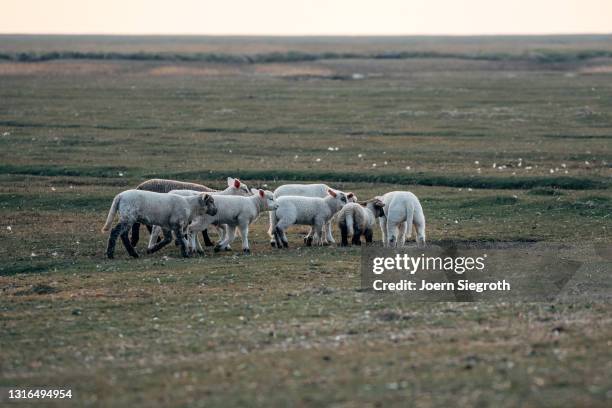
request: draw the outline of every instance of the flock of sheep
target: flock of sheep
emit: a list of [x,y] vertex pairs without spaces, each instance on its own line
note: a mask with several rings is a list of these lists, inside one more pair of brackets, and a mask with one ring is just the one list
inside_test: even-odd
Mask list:
[[[197,236],[200,231],[206,246],[213,246],[207,231],[212,226],[219,234],[219,242],[214,246],[215,251],[229,250],[238,228],[242,241],[243,253],[250,253],[248,238],[250,224],[257,219],[262,212],[269,211],[271,245],[279,249],[288,247],[286,232],[291,225],[307,225],[312,228],[305,239],[306,246],[335,244],[332,232],[332,223],[337,223],[342,237],[341,245],[346,246],[350,235],[352,244],[361,245],[361,235],[371,244],[375,222],[379,220],[384,246],[403,246],[406,238],[412,236],[412,225],[416,230],[417,245],[425,245],[425,217],[419,200],[412,192],[394,191],[359,203],[355,194],[333,189],[324,184],[289,184],[278,187],[274,192],[260,189],[250,189],[240,180],[228,177],[226,189],[221,191],[212,189],[203,185],[172,180],[154,179],[143,182],[134,189],[124,191],[115,196],[102,231],[110,231],[106,253],[108,258],[113,258],[117,237],[121,239],[129,255],[138,258],[135,247],[139,239],[140,224],[145,224],[149,230],[150,236],[147,253],[153,253],[170,243],[174,239],[184,257],[204,252]],[[116,213],[120,215],[118,224],[110,230]]]

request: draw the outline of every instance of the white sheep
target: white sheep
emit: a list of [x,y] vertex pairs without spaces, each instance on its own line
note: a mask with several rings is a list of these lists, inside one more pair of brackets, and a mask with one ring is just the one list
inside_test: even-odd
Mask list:
[[352,245],[361,245],[361,235],[365,235],[366,243],[372,243],[373,233],[373,228],[377,218],[384,214],[383,208],[385,204],[377,198],[359,203],[347,203],[334,217],[338,225],[341,232],[341,246],[348,246],[348,235],[352,236]]
[[[378,198],[385,204],[384,211],[384,216],[379,217],[379,222],[383,238],[384,245],[392,247],[405,245],[406,238],[412,237],[412,226],[416,226],[416,237],[417,245],[421,246],[425,245],[425,217],[420,203],[417,197],[411,192],[398,191],[389,192]],[[398,239],[398,228],[400,232]]]
[[[201,192],[218,192],[220,191],[200,184],[167,179],[150,179],[138,185],[135,189],[160,193],[167,193],[172,190],[191,190]],[[227,183],[228,187],[224,191],[232,190],[232,194],[241,195],[250,195],[250,191],[246,184],[235,178],[227,177]],[[140,223],[135,223],[132,228],[131,246],[136,246],[139,240]],[[206,231],[201,232],[206,246],[212,246],[213,244]],[[149,231],[151,234],[151,227]]]
[[[222,195],[240,195],[238,196],[252,195],[251,190],[245,190],[246,184],[237,179],[229,177],[227,179],[228,187],[222,191],[217,191],[209,193],[213,196]],[[195,234],[190,234],[188,240],[190,243],[189,248],[191,252],[196,252],[203,253],[204,251]],[[158,242],[159,236],[161,233],[161,227],[157,226],[152,229],[150,236],[148,248],[152,248]],[[200,191],[185,189],[178,189],[176,190],[170,190],[168,194],[175,194],[183,196],[190,196],[200,194]],[[228,226],[224,225],[219,225],[217,230],[220,236],[220,241],[223,240],[225,230]],[[204,230],[203,233],[203,234],[208,230]]]
[[277,248],[288,247],[288,241],[285,232],[290,225],[310,225],[314,232],[313,236],[309,237],[306,242],[309,247],[313,242],[317,245],[323,245],[323,239],[322,230],[324,225],[329,223],[334,214],[342,208],[347,202],[347,197],[345,193],[329,189],[325,198],[297,196],[283,196],[276,198],[278,207],[275,211],[271,212],[271,223],[276,246]]
[[204,193],[194,196],[183,197],[178,195],[152,192],[134,189],[125,191],[115,196],[108,214],[107,219],[102,231],[106,232],[110,230],[115,214],[119,212],[119,222],[112,230],[110,234],[106,253],[108,258],[113,258],[117,237],[120,236],[127,251],[131,256],[137,258],[137,253],[129,240],[128,233],[133,224],[137,222],[150,226],[157,225],[162,227],[165,239],[146,252],[152,253],[167,245],[172,239],[172,231],[176,235],[182,256],[187,257],[185,241],[183,237],[187,227],[196,216],[207,214],[212,215],[216,214],[217,210],[213,197],[209,193]]
[[253,195],[249,197],[233,196],[216,196],[215,198],[218,208],[218,212],[214,215],[204,215],[193,220],[186,232],[192,233],[206,229],[211,224],[221,225],[225,224],[228,226],[227,231],[222,241],[215,246],[215,251],[224,250],[228,250],[235,237],[235,232],[238,227],[242,240],[242,248],[244,253],[250,253],[250,249],[248,239],[249,225],[258,218],[259,214],[264,211],[274,210],[277,208],[277,204],[271,191],[252,189]]
[[[324,184],[286,184],[278,187],[274,192],[274,197],[277,198],[283,196],[299,196],[324,198],[328,196],[328,190],[333,190],[333,191],[345,194],[348,202],[357,202],[357,197],[351,192],[345,193],[339,190],[332,189],[328,186]],[[323,226],[323,232],[325,235],[324,244],[331,243],[335,243],[332,233],[332,229],[329,222]],[[276,243],[274,236],[273,231],[272,213],[270,213],[270,224],[268,234],[271,238],[270,244],[275,247]],[[313,230],[312,227],[304,240],[305,243],[312,240]]]
[[[190,253],[196,252],[203,253],[204,251],[194,232],[193,234],[189,233],[186,238],[188,243],[188,248]],[[159,237],[162,233],[162,228],[156,225],[152,229],[150,236],[148,247],[149,250],[155,246],[159,239]],[[201,192],[192,190],[172,190],[167,194],[175,194],[181,196],[192,196],[196,195],[201,194]],[[220,225],[218,231],[221,239],[223,239],[223,229]],[[217,193],[208,193],[213,196],[218,195],[223,195],[224,192]]]

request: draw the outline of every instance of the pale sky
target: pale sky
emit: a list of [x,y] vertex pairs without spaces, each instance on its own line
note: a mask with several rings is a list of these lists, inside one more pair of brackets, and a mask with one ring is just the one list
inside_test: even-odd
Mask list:
[[99,34],[162,34],[261,35],[393,35],[438,34],[462,35],[477,34],[540,34],[573,33],[612,33],[612,0],[304,0],[70,0],[0,0],[0,33]]

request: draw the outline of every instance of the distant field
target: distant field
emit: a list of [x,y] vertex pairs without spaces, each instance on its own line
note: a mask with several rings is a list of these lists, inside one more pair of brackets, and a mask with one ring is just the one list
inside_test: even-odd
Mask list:
[[[447,38],[436,37],[376,38],[70,37],[0,36],[0,54],[93,53],[248,56],[283,53],[277,61],[220,60],[64,59],[37,62],[3,61],[0,69],[0,386],[54,385],[74,388],[78,404],[147,406],[310,405],[368,406],[403,405],[407,398],[417,406],[480,405],[511,406],[609,406],[611,396],[610,303],[591,300],[586,288],[582,300],[535,304],[404,304],[395,298],[359,292],[359,249],[302,248],[303,227],[290,230],[290,250],[279,253],[269,247],[265,214],[251,232],[252,256],[244,257],[238,251],[183,261],[174,246],[140,260],[130,260],[120,246],[112,263],[103,257],[107,237],[99,232],[114,195],[150,177],[172,177],[222,188],[227,175],[240,177],[250,186],[273,188],[288,181],[321,181],[366,198],[396,189],[414,191],[424,204],[429,242],[454,241],[480,244],[519,243],[556,243],[609,270],[611,264],[595,254],[592,245],[612,244],[612,65],[610,36]],[[327,58],[290,62],[285,56],[351,52],[361,57],[391,53],[426,53],[398,58]]]
[[451,53],[481,53],[521,55],[527,52],[540,50],[585,52],[595,50],[612,51],[611,35],[520,36],[484,36],[462,37],[417,36],[407,37],[249,37],[203,36],[74,36],[2,35],[3,40],[0,44],[0,52],[37,52],[70,51],[78,52],[163,53],[211,53],[234,54],[255,54],[292,51],[308,53],[322,53],[326,52],[345,53],[422,52]]

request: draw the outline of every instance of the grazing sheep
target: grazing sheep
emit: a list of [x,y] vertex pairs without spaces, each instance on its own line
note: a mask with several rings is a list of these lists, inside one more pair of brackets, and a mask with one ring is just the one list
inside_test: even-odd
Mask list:
[[366,243],[372,243],[373,229],[377,218],[384,215],[383,207],[386,205],[377,198],[359,203],[347,203],[334,217],[338,225],[341,232],[341,246],[348,246],[348,235],[352,236],[352,245],[361,245],[361,235],[365,235]]
[[228,224],[227,232],[223,240],[215,246],[215,252],[223,249],[227,250],[234,239],[236,228],[239,228],[242,239],[242,248],[244,253],[250,253],[250,249],[248,239],[249,226],[259,215],[262,211],[276,210],[277,204],[271,191],[252,189],[253,195],[249,197],[233,196],[216,196],[215,199],[218,206],[218,212],[213,215],[206,215],[195,218],[186,231],[190,233],[204,230],[211,224],[221,225]]
[[345,193],[329,189],[325,198],[297,196],[283,196],[276,198],[278,204],[278,208],[272,212],[271,221],[276,247],[280,249],[283,246],[288,248],[288,241],[285,232],[288,227],[295,224],[302,225],[310,225],[314,231],[314,235],[307,239],[306,244],[308,246],[312,245],[314,239],[316,245],[323,245],[323,241],[322,230],[324,225],[329,223],[334,214],[340,210],[347,202],[347,197]]
[[106,232],[110,230],[115,214],[119,212],[119,222],[111,231],[106,252],[108,258],[113,258],[117,237],[120,236],[127,251],[131,256],[137,258],[138,254],[129,241],[128,232],[134,223],[139,222],[149,226],[158,225],[163,228],[165,239],[146,252],[152,253],[167,245],[172,239],[172,231],[176,235],[182,256],[187,257],[185,242],[183,238],[185,231],[189,224],[196,216],[205,214],[214,215],[218,211],[213,198],[210,194],[202,193],[196,196],[183,197],[178,195],[152,192],[133,189],[125,191],[115,196],[108,214],[107,219],[102,231]]
[[[425,217],[420,203],[417,197],[411,192],[397,191],[389,192],[378,198],[385,204],[384,211],[384,216],[379,217],[379,222],[383,238],[384,245],[392,247],[399,246],[403,246],[407,237],[411,237],[412,233],[412,226],[416,226],[416,237],[417,245],[421,246],[425,245]],[[398,240],[398,227],[401,231]]]
[[[167,193],[173,190],[191,190],[201,192],[219,192],[219,191],[200,184],[184,182],[166,179],[151,179],[142,183],[135,188],[139,190],[150,191],[160,193]],[[232,190],[231,194],[242,195],[250,195],[250,191],[246,185],[239,180],[228,176],[227,181],[228,187],[224,191]],[[132,228],[131,245],[135,247],[139,241],[140,223],[135,223]],[[207,233],[207,231],[203,231],[202,234],[206,246],[210,246],[214,245]]]
[[[274,197],[277,198],[283,196],[299,196],[325,198],[328,194],[328,190],[332,190],[330,187],[324,184],[287,184],[278,187],[274,192]],[[322,227],[325,234],[324,243],[335,243],[332,233],[331,225],[328,223]],[[276,242],[274,238],[273,232],[272,213],[270,213],[270,225],[268,233],[271,238],[270,245],[275,246]],[[348,202],[357,202],[357,197],[351,192],[345,193]],[[304,240],[305,243],[312,240],[313,229],[311,228]],[[334,190],[337,192],[342,192],[339,190]]]

